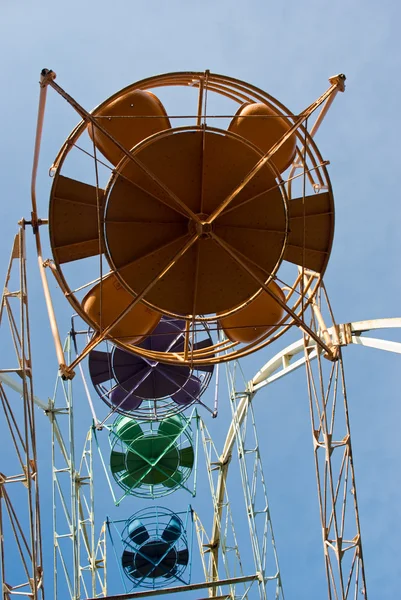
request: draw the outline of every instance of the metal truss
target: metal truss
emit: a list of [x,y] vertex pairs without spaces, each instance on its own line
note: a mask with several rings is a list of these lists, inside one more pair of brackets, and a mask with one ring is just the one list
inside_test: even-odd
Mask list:
[[[216,582],[209,582],[193,583],[183,586],[177,586],[162,589],[131,592],[123,594],[115,594],[105,597],[105,600],[127,600],[139,598],[146,598],[158,596],[175,595],[182,593],[203,590],[210,588],[215,591],[220,587],[242,584],[246,584],[248,593],[253,583],[258,580],[258,575],[251,575],[239,577],[223,579]],[[203,597],[197,600],[228,600],[234,597],[230,593],[221,595],[218,591],[217,594],[213,591],[207,598]],[[246,595],[235,596],[239,600],[245,600]],[[88,600],[95,600],[94,597]]]
[[[244,384],[241,392],[235,382],[238,364],[232,363],[227,367],[233,416],[222,454],[218,462],[219,474],[216,490],[217,498],[224,495],[233,446],[237,442],[240,467],[248,514],[255,563],[262,574],[268,548],[272,549],[277,573],[270,578],[263,575],[265,582],[276,580],[276,598],[284,597],[282,588],[269,512],[252,405],[255,394],[264,387],[300,368],[305,367],[308,384],[323,537],[329,600],[349,600],[361,594],[367,598],[352,454],[346,391],[341,346],[356,344],[401,354],[401,343],[365,335],[371,331],[401,328],[401,318],[388,318],[335,325],[324,286],[322,286],[318,302],[311,303],[310,314],[310,326],[320,336],[329,341],[336,354],[336,360],[330,361],[323,356],[321,347],[307,336],[293,343],[270,359],[248,384]],[[212,554],[218,554],[220,541],[216,534],[211,539],[210,545]],[[266,503],[255,501],[258,484]],[[332,326],[326,327],[323,314],[333,322]],[[215,515],[214,529],[218,530],[219,511]],[[247,438],[247,427],[253,434],[253,438]],[[259,585],[259,594],[268,593]],[[261,517],[265,519],[264,526],[260,523]]]
[[[315,461],[326,572],[328,584],[328,598],[345,600],[358,597],[360,593],[367,598],[355,478],[352,451],[343,363],[341,353],[336,361],[329,363],[318,352],[316,361],[311,362],[306,352],[306,368],[312,427]],[[310,344],[310,340],[305,339],[306,346]]]
[[[334,325],[331,332],[333,344],[338,350],[336,360],[327,360],[310,337],[304,335],[305,361],[311,420],[324,555],[329,600],[340,600],[357,599],[360,594],[367,599],[368,595],[366,585],[353,458],[344,370],[338,330]],[[318,302],[312,302],[310,314],[310,326],[320,335],[325,328],[324,319],[332,317],[330,306],[324,289],[322,287]],[[311,361],[310,352],[316,353],[316,360]]]
[[[338,341],[341,346],[345,346],[351,344],[355,344],[401,354],[401,343],[380,338],[370,337],[366,337],[366,332],[372,332],[384,329],[397,329],[401,328],[401,318],[385,318],[381,319],[369,320],[347,323],[328,328],[328,333],[332,336],[335,330],[337,333]],[[303,337],[278,353],[264,365],[254,377],[250,383],[250,389],[255,392],[305,365],[308,356],[310,361],[316,358],[318,353],[315,347],[311,345],[305,347]]]
[[[215,582],[219,581],[219,574],[224,570],[225,578],[244,577],[244,572],[241,560],[239,546],[235,532],[233,516],[226,486],[219,485],[219,476],[224,467],[221,463],[220,458],[212,439],[203,420],[200,418],[200,428],[213,506],[213,526],[210,539],[207,535],[200,521],[199,516],[195,514],[195,526],[198,538],[199,548],[206,581]],[[247,598],[248,584],[241,586],[235,583],[230,586],[228,598]],[[208,593],[212,593],[213,589],[211,587]]]
[[[365,321],[335,325],[326,292],[323,285],[317,300],[311,303],[309,324],[319,336],[330,336],[331,344],[336,350],[336,360],[327,360],[319,346],[308,336],[292,344],[272,358],[255,376],[248,386],[255,393],[263,387],[305,365],[308,389],[323,542],[329,600],[355,600],[361,595],[368,599],[362,549],[349,420],[347,396],[341,347],[350,344],[358,344],[401,354],[401,343],[365,336],[368,331],[401,328],[401,318],[396,318]],[[330,320],[334,324],[327,328],[324,320]]]
[[245,500],[254,562],[256,570],[260,575],[259,588],[259,596],[261,600],[273,599],[278,600],[284,600],[284,595],[279,568],[278,559],[268,501],[265,477],[263,471],[256,425],[252,403],[254,394],[247,385],[244,391],[237,391],[237,373],[240,369],[238,361],[227,365],[227,374],[232,415],[232,420],[228,433],[223,451],[222,458],[231,455],[234,443],[236,444],[243,491]]
[[[200,425],[213,501],[213,528],[209,539],[196,513],[194,519],[205,575],[205,582],[161,590],[107,597],[106,576],[106,541],[104,527],[97,540],[95,532],[94,491],[92,455],[93,428],[88,433],[80,460],[76,462],[74,446],[73,383],[57,377],[55,398],[47,405],[33,394],[25,257],[25,232],[22,227],[14,242],[0,309],[3,348],[10,357],[13,349],[17,364],[0,369],[0,398],[4,427],[9,439],[3,443],[7,451],[7,468],[0,468],[0,563],[3,600],[12,600],[15,596],[44,600],[34,408],[35,404],[45,411],[52,424],[54,519],[54,598],[77,600],[102,597],[112,599],[174,594],[196,590],[208,590],[209,598],[253,599],[257,584],[259,598],[284,600],[268,504],[252,405],[256,393],[265,386],[305,365],[307,379],[329,600],[355,600],[360,595],[367,598],[344,373],[341,346],[356,344],[401,354],[401,343],[369,336],[368,332],[401,327],[401,318],[372,320],[336,325],[323,286],[318,301],[310,301],[308,326],[336,350],[334,360],[327,360],[315,339],[306,335],[277,354],[239,392],[236,380],[239,368],[237,362],[227,366],[232,414],[232,419],[222,453],[218,455],[204,423],[200,420]],[[244,575],[226,488],[228,471],[236,442],[249,525],[255,568],[255,574]],[[71,335],[65,345],[66,358],[71,359]],[[224,572],[224,580],[219,577],[219,569]],[[326,327],[325,320],[334,323]]]
[[[14,349],[17,367],[0,369],[0,402],[4,419],[4,429],[8,430],[8,440],[3,442],[6,452],[8,469],[12,466],[17,474],[5,475],[5,468],[0,470],[0,555],[2,594],[3,600],[11,600],[14,596],[25,597],[35,600],[43,600],[44,596],[36,449],[34,404],[42,409],[51,422],[52,430],[54,540],[54,598],[65,598],[68,592],[71,600],[86,598],[93,594],[96,598],[106,596],[106,549],[104,532],[100,533],[99,539],[95,539],[93,473],[92,462],[92,429],[88,432],[78,469],[75,465],[72,396],[72,384],[57,377],[56,391],[62,391],[63,400],[60,404],[53,400],[46,404],[33,394],[25,257],[25,231],[22,227],[14,242],[0,309],[0,323],[2,327],[2,345],[9,356]],[[58,526],[64,530],[61,534],[55,530]],[[65,347],[69,353],[70,337]],[[9,340],[4,336],[8,328]],[[12,395],[19,400],[16,404]]]
[[[234,555],[234,566],[242,575],[243,571],[239,548],[236,538],[227,490],[228,469],[232,458],[234,442],[237,447],[242,486],[245,498],[245,507],[248,520],[258,591],[252,590],[252,596],[248,596],[249,590],[244,590],[242,596],[237,588],[231,588],[231,598],[254,598],[256,593],[263,600],[270,598],[280,600],[284,599],[272,526],[255,422],[251,403],[255,392],[250,391],[244,383],[245,392],[237,392],[236,376],[239,363],[234,362],[226,366],[232,415],[232,420],[229,427],[222,454],[218,454],[203,422],[201,422],[201,430],[214,509],[212,533],[210,539],[205,543],[206,532],[199,527],[198,537],[201,542],[201,554],[210,553],[209,564],[202,558],[206,578],[212,581],[217,581],[219,577],[219,558],[221,553],[227,578],[232,574],[232,567],[228,561],[229,551]],[[232,544],[227,542],[227,532],[232,534]]]
[[14,355],[16,366],[8,365],[0,370],[0,391],[2,446],[3,465],[0,474],[0,561],[2,596],[3,600],[10,600],[16,597],[38,600],[44,599],[41,533],[35,428],[34,401],[28,311],[28,300],[25,259],[25,230],[21,228],[14,241],[5,283],[0,310],[1,339],[2,347],[10,358]]
[[[74,600],[92,597],[99,598],[107,595],[106,575],[106,550],[105,531],[101,530],[99,538],[96,540],[95,519],[93,460],[93,440],[94,434],[92,426],[86,437],[80,461],[76,463],[75,450],[73,395],[73,384],[71,380],[66,381],[59,375],[57,379],[54,397],[47,413],[52,425],[53,502],[54,544],[54,588],[55,598],[64,600],[67,596]],[[67,356],[71,356],[71,335],[68,335],[64,349]]]
[[210,547],[210,541],[206,531],[197,512],[193,510],[193,521],[197,540],[198,544],[199,552],[206,581],[210,580],[209,572],[207,564],[206,555]]

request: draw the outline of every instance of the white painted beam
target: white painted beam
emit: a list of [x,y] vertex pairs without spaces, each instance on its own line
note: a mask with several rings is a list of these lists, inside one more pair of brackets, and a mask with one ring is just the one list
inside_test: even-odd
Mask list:
[[[22,384],[16,381],[9,375],[5,373],[0,373],[0,381],[12,389],[16,392],[20,394],[21,398],[23,395],[23,388]],[[40,408],[45,411],[49,410],[49,405],[47,405],[40,399],[35,395],[33,398],[36,405]]]

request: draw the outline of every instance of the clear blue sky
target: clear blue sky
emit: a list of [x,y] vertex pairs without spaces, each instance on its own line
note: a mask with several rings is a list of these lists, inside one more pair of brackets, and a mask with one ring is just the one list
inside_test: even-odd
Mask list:
[[[326,89],[328,77],[343,71],[347,76],[346,92],[338,96],[316,139],[324,158],[329,160],[336,207],[336,230],[332,254],[325,280],[337,322],[400,316],[400,151],[401,55],[399,33],[401,10],[396,2],[305,0],[301,3],[169,0],[100,2],[71,0],[63,3],[2,0],[0,11],[0,41],[2,76],[0,146],[2,182],[2,208],[0,244],[0,272],[5,271],[17,219],[30,217],[30,179],[39,87],[37,82],[42,67],[55,69],[58,83],[89,109],[120,88],[136,80],[167,71],[207,69],[249,81],[275,96],[296,114]],[[399,357],[366,348],[350,347],[344,352],[369,597],[382,600],[398,598],[401,581],[399,547],[401,514]],[[303,374],[299,372],[256,398],[256,414],[269,425],[263,440],[264,463],[286,599],[322,600],[326,595],[306,390]],[[36,392],[46,400],[52,393],[56,365],[44,308],[32,241],[29,245],[30,295]],[[58,149],[78,119],[61,98],[50,90],[38,182],[41,216],[46,218],[50,181],[46,173]],[[50,477],[45,456],[50,444],[49,423],[38,413],[44,506],[48,510]],[[246,364],[249,379],[276,350],[272,346]],[[58,298],[63,334],[67,331],[71,308]],[[221,446],[227,422],[218,422],[216,444]],[[87,411],[82,413],[81,432],[90,424]],[[135,508],[127,503],[118,514],[128,516]],[[101,520],[107,508],[103,498],[96,517]],[[206,489],[206,476],[200,468],[200,484]],[[239,533],[245,538],[248,532],[239,524]],[[220,403],[227,403],[222,385]],[[287,343],[280,339],[276,352]],[[189,500],[181,495],[183,505]]]

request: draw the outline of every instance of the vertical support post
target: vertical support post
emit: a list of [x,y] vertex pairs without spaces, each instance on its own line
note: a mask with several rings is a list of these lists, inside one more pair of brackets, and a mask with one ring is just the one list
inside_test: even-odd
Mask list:
[[[3,420],[2,435],[2,442],[7,448],[7,462],[0,469],[0,564],[2,596],[5,600],[16,594],[31,600],[44,600],[40,513],[39,508],[39,489],[38,480],[33,387],[29,323],[25,249],[25,229],[20,228],[19,233],[15,238],[5,282],[0,311],[0,321],[2,336],[2,347],[12,361],[12,350],[17,364],[14,368],[5,368],[12,380],[14,375],[21,393],[8,396],[2,382],[0,384],[0,415]],[[15,470],[16,474],[5,474],[11,470]],[[15,286],[16,291],[11,291],[11,286]],[[14,402],[16,396],[19,402]]]
[[[65,585],[71,600],[93,597],[102,597],[107,595],[105,535],[101,532],[98,542],[96,536],[93,458],[93,431],[92,426],[86,437],[79,465],[76,461],[76,444],[74,426],[73,393],[73,382],[64,380],[58,375],[51,409],[48,414],[52,423],[53,437],[53,483],[54,505],[54,556],[55,586],[54,594],[55,600],[65,600]],[[64,349],[67,359],[71,361],[71,333],[65,342]],[[65,577],[60,578],[58,574],[59,569]]]
[[[214,582],[219,581],[219,572],[223,570],[226,578],[244,576],[239,547],[234,526],[234,521],[231,511],[231,507],[225,483],[221,481],[222,472],[226,472],[228,465],[221,464],[220,457],[204,422],[200,418],[200,428],[213,506],[213,526],[210,538],[208,538],[200,522],[199,515],[195,521],[198,541],[203,540],[200,544],[200,552],[206,581]],[[230,586],[230,597],[240,597],[240,583],[237,589],[234,585]],[[209,596],[213,597],[216,593],[216,587],[209,587]],[[206,559],[207,554],[209,558],[208,565]]]
[[[43,259],[40,235],[40,226],[42,223],[38,216],[36,196],[36,180],[39,160],[44,117],[47,93],[47,86],[56,76],[54,72],[45,69],[41,71],[40,86],[40,91],[37,123],[31,181],[31,200],[32,204],[31,221],[32,226],[35,237],[39,270],[43,288],[46,305],[57,357],[61,371],[65,374],[65,367],[63,351],[48,283]],[[74,373],[68,373],[67,376],[72,378]]]
[[226,442],[235,439],[250,534],[252,549],[256,572],[259,573],[259,599],[264,600],[271,598],[278,600],[283,600],[284,596],[270,512],[266,485],[261,458],[255,418],[252,403],[254,392],[250,391],[249,384],[244,392],[237,392],[236,375],[237,364],[227,364],[227,374],[232,413],[232,422]]
[[[367,595],[357,497],[348,409],[348,404],[341,350],[338,346],[337,361],[327,361],[322,355],[314,341],[305,334],[304,338],[306,371],[310,409],[315,462],[326,573],[328,585],[328,596],[330,600],[349,600],[359,597],[360,592],[367,599]],[[312,308],[311,327],[321,335],[320,322],[317,318],[316,312],[321,315],[321,306]],[[312,361],[310,349],[315,351],[316,360]],[[335,326],[332,330],[337,334]]]

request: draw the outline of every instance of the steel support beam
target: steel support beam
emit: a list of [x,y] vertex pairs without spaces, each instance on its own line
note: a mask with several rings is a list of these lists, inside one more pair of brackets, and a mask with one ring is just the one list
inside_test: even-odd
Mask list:
[[[106,596],[103,600],[126,600],[140,598],[146,598],[164,595],[175,594],[191,591],[195,591],[213,587],[213,588],[222,586],[239,584],[244,583],[250,583],[259,580],[259,574],[224,579],[213,582],[206,582],[191,584],[169,588],[163,588],[165,589],[137,592],[133,592],[126,594],[121,594]],[[96,598],[91,598],[87,600],[96,600]]]
[[[7,600],[15,596],[32,600],[44,600],[42,546],[35,424],[35,418],[28,304],[28,295],[25,258],[25,230],[20,228],[13,245],[0,308],[1,342],[11,361],[14,352],[15,368],[2,369],[0,381],[0,415],[2,422],[2,444],[8,450],[3,455],[3,464],[0,468],[0,567],[2,598]],[[6,393],[5,382],[13,392],[10,396]],[[18,387],[14,383],[13,374],[18,380]],[[19,397],[15,398],[16,390]]]

